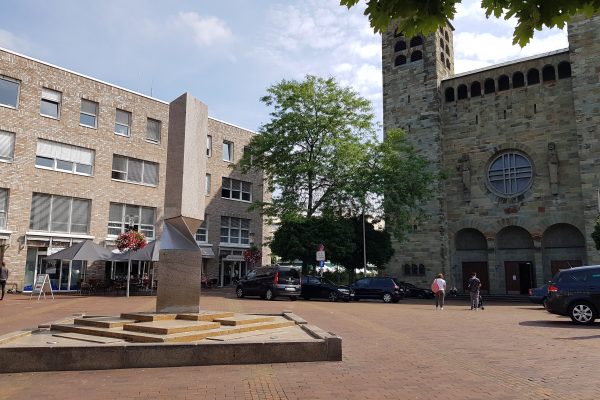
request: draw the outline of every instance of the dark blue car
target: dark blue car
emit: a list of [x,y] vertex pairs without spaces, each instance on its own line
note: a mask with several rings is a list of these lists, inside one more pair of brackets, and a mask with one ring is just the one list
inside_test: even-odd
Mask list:
[[537,288],[530,288],[529,291],[529,300],[534,303],[537,304],[541,304],[545,307],[546,307],[546,303],[548,296],[548,284],[545,285]]

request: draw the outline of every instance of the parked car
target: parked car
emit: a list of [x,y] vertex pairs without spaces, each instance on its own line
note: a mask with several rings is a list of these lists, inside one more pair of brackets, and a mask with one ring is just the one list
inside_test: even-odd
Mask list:
[[551,313],[570,317],[575,324],[591,324],[598,317],[600,308],[600,265],[592,266],[575,267],[570,269],[561,270],[553,277],[548,286],[548,298],[546,302],[546,310]]
[[429,289],[420,288],[410,283],[405,282],[401,281],[399,283],[401,287],[404,291],[404,297],[421,298],[434,298],[435,296],[433,291]]
[[354,290],[347,286],[339,286],[324,278],[305,275],[302,279],[301,296],[306,300],[313,298],[318,298],[327,299],[334,302],[340,299],[347,302],[355,297]]
[[301,273],[299,268],[288,266],[277,266],[260,267],[250,272],[241,280],[236,284],[236,297],[241,298],[248,296],[258,296],[264,299],[272,300],[279,296],[286,296],[291,300],[295,300],[301,295]]
[[357,301],[361,299],[380,299],[387,303],[391,302],[396,303],[404,297],[403,292],[399,284],[395,278],[387,277],[369,277],[360,279],[349,285],[350,287],[355,293],[354,299]]
[[548,293],[548,286],[546,283],[546,285],[536,288],[530,288],[529,291],[529,300],[532,302],[536,304],[542,304],[545,309]]

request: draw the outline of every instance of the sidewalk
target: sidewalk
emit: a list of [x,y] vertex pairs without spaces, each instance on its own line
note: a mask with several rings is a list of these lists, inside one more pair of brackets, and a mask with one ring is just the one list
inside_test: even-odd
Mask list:
[[[232,289],[205,290],[202,303],[204,309],[245,312],[278,312],[290,310],[318,326],[343,337],[344,361],[337,363],[308,363],[257,365],[239,365],[175,368],[14,374],[0,375],[0,399],[29,399],[37,394],[49,399],[330,399],[436,399],[440,397],[458,399],[588,399],[600,397],[596,365],[600,347],[598,325],[590,328],[573,326],[568,320],[550,315],[539,307],[528,304],[489,304],[485,311],[468,311],[468,304],[450,302],[443,311],[436,311],[430,301],[403,300],[398,304],[364,301],[356,303],[331,303],[324,301],[291,301],[284,299],[270,302],[256,299],[234,299]],[[57,300],[35,301],[21,295],[8,295],[0,304],[0,334],[61,318],[79,312],[102,314],[154,310],[155,297],[113,297],[57,296]]]

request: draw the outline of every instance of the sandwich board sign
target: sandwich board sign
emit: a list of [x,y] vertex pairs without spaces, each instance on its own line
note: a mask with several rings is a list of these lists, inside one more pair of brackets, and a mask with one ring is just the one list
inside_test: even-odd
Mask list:
[[34,294],[38,294],[38,300],[40,300],[42,293],[46,299],[46,292],[48,292],[52,295],[52,299],[54,299],[53,293],[50,281],[49,274],[40,274],[36,276],[36,280],[32,288],[32,291],[30,295],[30,300]]

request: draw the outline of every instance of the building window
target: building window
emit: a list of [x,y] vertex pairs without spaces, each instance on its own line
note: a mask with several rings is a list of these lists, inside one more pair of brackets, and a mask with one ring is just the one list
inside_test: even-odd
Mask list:
[[518,71],[513,74],[513,88],[520,88],[525,86],[525,78],[522,72]]
[[527,190],[531,186],[533,175],[533,170],[531,161],[524,154],[513,152],[507,152],[499,155],[491,162],[488,171],[488,180],[491,187],[496,193],[505,196],[512,196],[520,194]]
[[40,108],[40,115],[56,119],[60,119],[60,110],[61,98],[62,96],[60,92],[52,90],[46,88],[42,88],[42,94]]
[[542,78],[544,82],[553,81],[557,80],[556,79],[556,75],[554,66],[550,65],[547,65],[543,67],[542,72]]
[[395,58],[395,66],[398,66],[406,64],[407,60],[406,56],[402,55],[400,55]]
[[454,88],[450,87],[445,89],[445,101],[448,102],[453,102],[455,99],[455,95]]
[[403,266],[404,271],[404,275],[409,276],[424,276],[426,272],[425,266],[422,264],[416,265],[418,264],[406,264]]
[[233,144],[232,142],[224,141],[223,144],[223,160],[226,161],[233,162]]
[[80,125],[93,128],[97,128],[98,103],[93,102],[88,100],[83,99],[81,100],[80,119]]
[[212,155],[212,137],[211,135],[207,135],[207,142],[206,153],[207,157],[211,157]]
[[211,191],[211,174],[206,174],[205,183],[205,195],[210,195]]
[[510,87],[509,81],[509,77],[506,75],[501,75],[498,79],[498,91],[502,91],[509,90],[509,85]]
[[423,45],[423,38],[420,36],[414,36],[410,41],[410,47],[414,47],[418,46]]
[[132,229],[143,233],[146,238],[151,239],[155,238],[155,208],[127,204],[115,203],[110,202],[109,214],[108,236],[116,236],[127,231],[127,230]]
[[131,114],[132,113],[118,109],[116,110],[115,125],[115,134],[126,136],[130,136],[131,118]]
[[243,149],[243,158],[247,159],[249,161],[249,165],[253,165],[253,157],[250,146],[244,146]]
[[161,122],[157,120],[149,118],[147,120],[147,134],[146,139],[151,142],[155,143],[159,143],[160,141],[160,136]]
[[527,72],[527,83],[528,87],[530,85],[539,84],[540,81],[539,72],[537,69],[533,68]]
[[0,161],[9,162],[13,162],[14,156],[15,134],[10,132],[0,131]]
[[224,177],[222,179],[222,198],[245,201],[251,201],[251,193],[252,183]]
[[558,63],[558,78],[561,79],[571,77],[571,67],[569,62],[565,61]]
[[6,229],[7,214],[8,208],[8,190],[6,189],[0,188],[0,229]]
[[404,40],[400,40],[397,42],[396,43],[394,48],[395,52],[406,50],[407,46],[406,47],[406,42],[402,41]]
[[220,242],[223,244],[236,244],[249,245],[249,231],[250,221],[249,219],[221,216],[221,221]]
[[154,186],[158,186],[158,180],[159,164],[153,162],[136,159],[118,155],[113,155],[112,172],[112,179],[131,183],[144,184]]
[[480,82],[476,81],[471,84],[471,98],[475,97],[476,96],[481,96],[481,86]]
[[495,81],[491,78],[489,78],[485,80],[484,85],[484,93],[486,94],[490,94],[495,92]]
[[423,57],[422,52],[417,50],[412,52],[411,55],[410,61],[412,62],[422,60]]
[[34,231],[55,232],[77,234],[86,234],[89,232],[90,210],[91,200],[37,193],[33,193],[29,228]]
[[197,230],[195,237],[196,242],[201,243],[208,243],[208,235],[207,237],[208,229],[208,219],[206,215],[205,216],[203,222]]
[[467,99],[468,97],[468,90],[466,85],[464,84],[462,84],[458,86],[457,90],[457,94],[458,100]]
[[19,92],[19,82],[8,77],[0,76],[0,105],[7,106],[13,108],[17,108]]
[[45,168],[63,172],[87,175],[91,176],[93,173],[93,168],[95,155],[95,151],[93,150],[71,145],[39,139],[38,138],[35,165],[40,168]]

